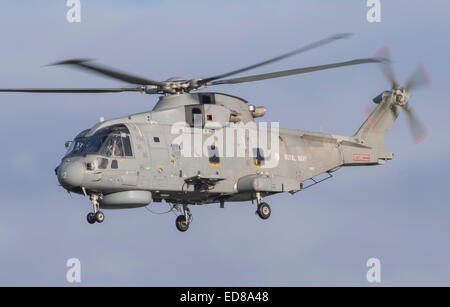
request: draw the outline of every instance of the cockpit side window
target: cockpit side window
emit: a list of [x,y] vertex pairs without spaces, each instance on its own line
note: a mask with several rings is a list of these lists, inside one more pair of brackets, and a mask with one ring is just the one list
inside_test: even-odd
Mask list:
[[129,157],[133,155],[131,147],[130,136],[122,133],[120,135],[115,133],[109,135],[103,145],[100,154],[107,156],[111,156],[122,157],[126,156]]
[[113,134],[109,134],[103,143],[102,148],[100,152],[100,154],[107,156],[122,156],[122,143],[120,138],[121,137]]
[[112,126],[106,127],[96,132],[94,136],[106,135],[106,137],[103,141],[103,143],[100,150],[100,154],[108,156],[125,157],[129,157],[133,156],[131,143],[130,138],[130,133],[128,129],[125,125],[114,125]]
[[126,137],[122,137],[123,144],[124,150],[125,157],[126,156],[133,156],[132,151],[130,139],[130,136],[128,135],[124,136]]
[[115,156],[124,156],[123,144],[122,139],[120,136],[116,136],[114,142],[114,150],[113,152]]
[[98,131],[93,135],[88,137],[82,136],[75,139],[70,146],[66,156],[93,154],[97,154],[106,156],[127,157],[133,156],[129,130],[123,125],[116,125],[112,126],[106,127]]

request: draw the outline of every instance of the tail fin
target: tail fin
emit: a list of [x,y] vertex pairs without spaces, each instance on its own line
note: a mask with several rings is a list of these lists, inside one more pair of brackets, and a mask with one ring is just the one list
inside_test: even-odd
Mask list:
[[363,144],[378,150],[380,153],[385,151],[385,134],[392,126],[400,113],[401,108],[394,103],[392,103],[392,93],[388,91],[381,94],[373,100],[379,104],[370,115],[367,110],[365,111],[366,115],[366,120],[359,129],[354,136]]
[[373,100],[378,105],[370,115],[366,110],[366,120],[353,137],[356,142],[345,142],[341,143],[341,147],[343,158],[343,166],[371,165],[384,164],[386,160],[392,160],[393,154],[386,151],[385,133],[390,129],[400,113],[401,109],[397,104],[393,103],[391,92],[384,92]]

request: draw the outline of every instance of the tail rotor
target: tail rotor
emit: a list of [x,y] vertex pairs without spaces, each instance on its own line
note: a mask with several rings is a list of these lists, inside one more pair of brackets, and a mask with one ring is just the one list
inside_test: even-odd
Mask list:
[[418,117],[409,104],[409,100],[411,96],[411,91],[426,86],[431,85],[431,80],[428,73],[422,63],[410,77],[407,82],[405,87],[401,87],[397,81],[394,74],[388,48],[383,46],[374,56],[381,60],[380,67],[385,76],[392,86],[391,90],[393,103],[401,107],[405,112],[413,140],[414,144],[420,143],[426,136],[427,132],[424,126],[421,122]]

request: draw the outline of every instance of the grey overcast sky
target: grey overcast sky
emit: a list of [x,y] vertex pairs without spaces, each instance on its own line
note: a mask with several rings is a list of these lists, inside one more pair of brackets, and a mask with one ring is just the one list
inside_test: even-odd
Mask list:
[[[264,222],[254,215],[255,207],[247,203],[229,204],[222,210],[216,205],[192,208],[195,220],[187,233],[181,234],[174,228],[174,215],[153,215],[144,209],[107,211],[103,225],[88,225],[84,217],[91,209],[88,199],[78,195],[71,199],[59,186],[53,171],[64,152],[64,142],[97,122],[100,115],[108,119],[151,109],[158,97],[131,93],[68,95],[1,94],[0,222],[0,285],[66,285],[67,258],[80,258],[83,285],[195,286],[366,285],[366,260],[374,256],[382,261],[382,285],[450,285],[450,205],[448,199],[448,176],[450,163],[448,83],[450,44],[448,38],[450,5],[448,1],[381,1],[381,23],[368,23],[366,1],[231,0],[225,1],[93,1],[81,0],[81,23],[67,23],[65,1],[14,0],[2,2],[0,12],[0,87],[106,87],[123,85],[119,82],[60,67],[44,67],[49,63],[73,57],[95,58],[106,64],[158,80],[180,75],[188,78],[214,75],[254,63],[339,32],[355,33],[354,37],[254,71],[266,72],[371,56],[382,46],[389,46],[398,79],[403,83],[421,60],[432,78],[432,87],[414,92],[411,103],[429,130],[428,137],[418,145],[413,145],[402,114],[388,135],[388,150],[395,152],[395,159],[384,166],[341,169],[332,180],[295,195],[278,195],[268,199],[273,211],[270,219]],[[389,85],[376,65],[364,65],[254,83],[214,88],[238,96],[268,109],[265,121],[279,121],[281,127],[352,135],[364,119],[364,107]],[[155,211],[165,211],[167,204],[151,204]]]

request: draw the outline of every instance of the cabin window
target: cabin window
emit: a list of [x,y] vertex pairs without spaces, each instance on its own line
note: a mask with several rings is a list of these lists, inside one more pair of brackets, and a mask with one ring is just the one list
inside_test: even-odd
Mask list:
[[220,159],[218,151],[218,148],[214,145],[212,145],[208,147],[209,159],[210,164],[218,164],[220,163]]
[[158,137],[153,137],[153,139],[155,143],[159,143],[160,142],[160,138]]
[[255,166],[264,166],[264,162],[265,162],[263,150],[260,148],[255,148],[254,151],[254,162]]

